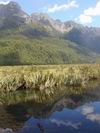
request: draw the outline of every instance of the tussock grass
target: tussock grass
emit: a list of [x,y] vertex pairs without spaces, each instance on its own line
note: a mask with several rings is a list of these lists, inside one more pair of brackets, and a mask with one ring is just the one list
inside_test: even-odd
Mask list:
[[77,87],[83,87],[88,84],[89,81],[94,80],[98,80],[100,77],[100,65],[98,64],[85,64],[83,65],[55,65],[37,66],[23,66],[5,67],[0,67],[0,92],[6,93],[7,92],[15,91],[20,90],[30,90],[43,91],[45,90],[48,94],[52,91],[57,90],[57,88],[68,87],[68,86]]

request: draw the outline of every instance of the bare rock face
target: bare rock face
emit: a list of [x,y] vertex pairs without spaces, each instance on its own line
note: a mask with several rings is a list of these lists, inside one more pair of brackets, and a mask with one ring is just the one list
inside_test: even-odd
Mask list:
[[33,37],[34,36],[38,36],[43,35],[41,36],[49,35],[57,37],[60,36],[62,39],[69,40],[78,44],[84,46],[89,49],[95,52],[100,54],[100,28],[90,27],[84,26],[80,24],[76,23],[72,21],[63,22],[59,20],[55,20],[49,17],[49,15],[45,13],[33,13],[31,16],[24,12],[21,8],[19,4],[15,2],[9,2],[9,3],[5,5],[1,4],[0,7],[0,29],[6,29],[17,28],[21,29],[18,27],[22,26],[24,27],[23,31],[25,35]]
[[50,19],[48,15],[49,14],[43,13],[33,13],[31,16],[33,21],[37,21],[41,23],[42,23],[43,19],[45,22],[46,20],[50,21]]
[[11,28],[16,27],[22,24],[25,24],[30,22],[30,16],[22,10],[18,3],[14,2],[10,2],[6,5],[2,5],[4,4],[0,5],[0,28]]
[[55,30],[61,32],[61,33],[68,32],[76,25],[78,25],[72,21],[73,22],[62,22],[59,20],[55,20],[49,17],[49,15],[45,13],[34,13],[30,16],[22,10],[19,4],[15,2],[9,2],[8,4],[4,5],[0,5],[0,28],[10,28],[17,27],[21,25],[28,24],[32,24],[30,23],[35,24],[33,23],[40,24],[43,28],[44,26],[47,30],[50,29],[51,29],[51,31]]
[[33,13],[31,16],[32,22],[34,23],[38,23],[46,27],[50,27],[56,30],[61,32],[65,32],[67,30],[64,23],[59,20],[55,20],[49,17],[48,14],[44,13]]
[[57,19],[58,20],[55,20],[49,17],[49,15],[45,13],[33,13],[31,16],[32,21],[33,23],[37,23],[42,25],[46,27],[47,26],[49,26],[58,31],[64,33],[65,32],[69,32],[70,31],[75,27],[84,27],[82,25],[78,24],[73,21],[63,22]]

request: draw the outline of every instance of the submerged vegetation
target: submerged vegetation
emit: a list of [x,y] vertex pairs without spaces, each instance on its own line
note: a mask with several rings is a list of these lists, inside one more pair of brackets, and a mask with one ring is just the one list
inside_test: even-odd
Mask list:
[[2,93],[24,90],[31,90],[43,92],[44,90],[47,94],[52,93],[58,89],[62,89],[64,87],[83,87],[83,88],[92,80],[99,80],[100,74],[100,65],[98,64],[93,64],[95,65],[89,64],[91,65],[86,64],[84,65],[52,65],[46,66],[31,66],[7,67],[0,67],[0,93]]

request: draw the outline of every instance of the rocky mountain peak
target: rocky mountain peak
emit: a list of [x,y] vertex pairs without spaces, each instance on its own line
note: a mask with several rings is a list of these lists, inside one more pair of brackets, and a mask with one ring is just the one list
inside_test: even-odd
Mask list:
[[20,9],[21,9],[21,7],[17,2],[11,1],[7,4],[9,7],[16,7]]
[[49,18],[48,14],[44,13],[33,13],[31,16],[32,22],[34,23],[35,22],[39,23],[43,25],[49,25],[50,23],[50,16]]
[[6,10],[8,13],[15,14],[16,13],[17,14],[21,12],[22,12],[22,10],[19,4],[15,2],[12,1],[10,2],[6,5],[4,6],[6,6]]
[[37,17],[37,19],[49,19],[49,15],[45,13],[34,13],[31,15],[33,18]]
[[[0,17],[6,17],[9,15],[11,16],[11,15],[23,13],[24,11],[23,12],[19,4],[15,2],[12,1],[7,4],[3,5],[0,6]],[[1,15],[2,15],[3,16],[1,16]]]
[[12,1],[7,4],[1,5],[0,8],[0,28],[11,28],[12,26],[12,28],[17,26],[17,27],[23,24],[29,23],[30,21],[30,16],[22,10],[20,6],[17,2]]

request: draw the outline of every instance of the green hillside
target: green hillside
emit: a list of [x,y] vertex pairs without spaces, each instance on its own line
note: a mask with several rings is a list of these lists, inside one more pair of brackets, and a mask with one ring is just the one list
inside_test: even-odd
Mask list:
[[[49,17],[49,15],[44,13],[33,13],[30,15],[23,11],[19,4],[12,1],[5,5],[0,5],[0,65],[13,65],[44,64],[56,64],[77,63],[89,63],[100,62],[100,58],[99,47],[99,36],[100,31],[97,27],[97,29],[93,28],[88,28],[73,22],[73,21],[66,22],[62,22],[59,20],[55,20]],[[79,29],[80,32],[77,32],[77,30],[74,30],[74,32],[72,32],[74,28]]]
[[2,34],[0,38],[0,65],[12,65],[37,64],[55,64],[74,63],[79,63],[94,62],[95,59],[96,61],[97,55],[90,51],[91,50],[86,49],[83,47],[81,47],[78,45],[69,41],[57,38],[49,37],[44,37],[42,36],[38,37],[34,37],[32,38],[21,34],[16,32],[16,34],[12,29],[12,33],[14,34],[7,34],[8,33],[6,30],[6,34]]

